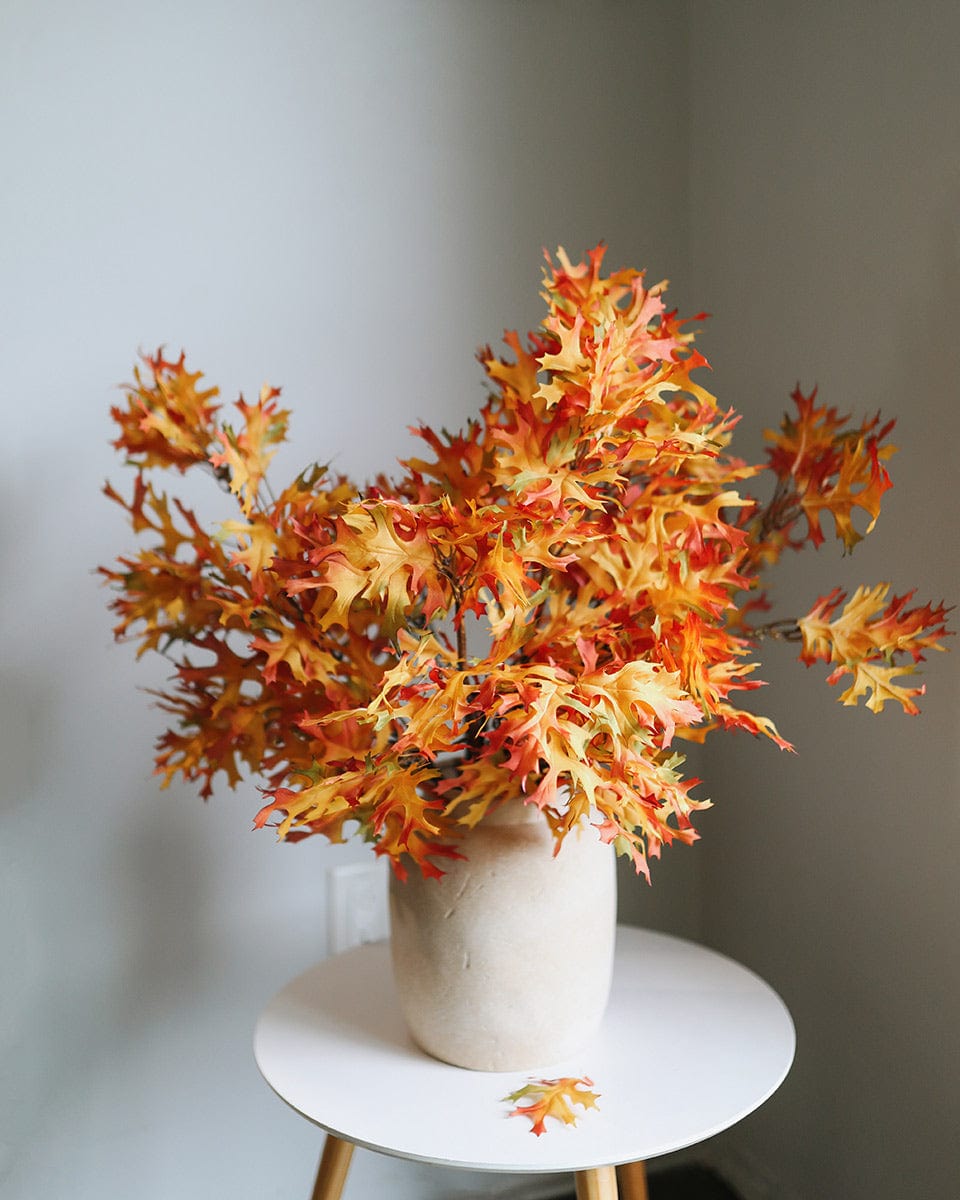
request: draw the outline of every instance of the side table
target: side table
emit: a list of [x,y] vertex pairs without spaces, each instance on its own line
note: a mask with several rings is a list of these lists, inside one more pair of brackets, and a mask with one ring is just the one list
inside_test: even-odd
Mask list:
[[[402,1158],[479,1170],[575,1174],[578,1200],[617,1200],[616,1166],[623,1200],[645,1200],[644,1161],[700,1142],[736,1123],[762,1104],[780,1086],[792,1063],[796,1041],[790,1014],[776,993],[752,972],[724,956],[690,942],[654,932],[619,927],[611,1001],[601,1030],[577,1057],[522,1072],[485,1073],[452,1067],[427,1056],[409,1038],[394,994],[387,942],[368,945],[323,961],[288,984],[267,1004],[255,1028],[254,1051],[260,1073],[281,1099],[327,1133],[312,1200],[339,1200],[355,1145]],[[575,1127],[548,1121],[547,1133],[536,1138],[527,1119],[507,1117],[512,1106],[503,1099],[533,1079],[589,1076],[599,1097],[597,1108],[583,1111]]]

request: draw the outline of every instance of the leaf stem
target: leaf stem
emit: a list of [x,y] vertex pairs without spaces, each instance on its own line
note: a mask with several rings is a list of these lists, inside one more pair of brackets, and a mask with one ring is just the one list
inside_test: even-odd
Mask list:
[[758,638],[768,638],[772,640],[799,641],[803,637],[798,621],[793,618],[786,618],[754,627],[751,634]]

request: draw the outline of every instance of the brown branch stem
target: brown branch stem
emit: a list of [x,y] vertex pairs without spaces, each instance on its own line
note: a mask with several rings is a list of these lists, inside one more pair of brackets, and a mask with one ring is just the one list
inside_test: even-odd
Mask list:
[[751,632],[756,638],[768,638],[772,640],[799,641],[803,636],[798,621],[793,618],[786,618],[754,627]]
[[458,669],[462,672],[466,670],[467,649],[466,636],[466,632],[462,620],[462,615],[458,606],[458,608],[455,620],[457,621],[456,627],[457,647]]

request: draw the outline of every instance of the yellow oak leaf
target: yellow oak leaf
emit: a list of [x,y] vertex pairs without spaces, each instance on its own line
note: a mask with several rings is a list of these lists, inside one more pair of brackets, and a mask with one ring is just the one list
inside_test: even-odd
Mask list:
[[431,536],[428,513],[423,506],[407,505],[397,501],[369,501],[349,505],[336,520],[336,536],[310,553],[311,568],[288,581],[287,590],[292,597],[311,590],[330,589],[334,594],[325,610],[318,614],[323,630],[334,624],[348,625],[350,609],[359,599],[383,608],[386,628],[391,634],[400,628],[409,612],[420,604],[427,620],[445,605],[445,590],[435,540]]
[[882,495],[893,485],[882,463],[895,452],[896,447],[882,442],[894,425],[892,421],[879,428],[879,414],[863,422],[859,429],[847,429],[847,417],[839,416],[836,409],[816,405],[816,389],[806,397],[797,386],[792,395],[797,413],[785,416],[778,431],[766,430],[769,462],[780,483],[772,502],[759,514],[754,555],[759,559],[775,560],[784,541],[783,530],[788,530],[801,511],[806,518],[810,542],[819,546],[824,540],[820,519],[823,511],[833,514],[837,535],[849,552],[863,537],[852,525],[853,509],[862,508],[871,518],[865,532],[870,533],[879,514]]
[[182,472],[189,466],[207,461],[209,447],[217,437],[214,421],[219,406],[214,402],[220,393],[216,387],[204,389],[200,387],[201,373],[187,371],[182,353],[177,361],[167,361],[159,349],[155,356],[143,356],[143,363],[150,373],[149,378],[137,367],[134,371],[134,384],[126,388],[127,408],[113,407],[110,413],[122,431],[114,446],[125,450],[130,461],[141,467],[173,467]]
[[276,555],[276,547],[277,535],[269,521],[260,514],[254,513],[248,522],[230,520],[222,523],[219,530],[221,539],[236,538],[237,548],[230,557],[232,561],[243,565],[250,573],[252,578],[262,582],[263,573]]
[[579,689],[595,704],[601,706],[615,736],[626,739],[638,725],[650,730],[658,729],[658,744],[669,746],[677,727],[699,722],[703,715],[699,707],[683,692],[679,675],[642,660],[626,663],[618,669],[584,675],[579,682]]
[[241,397],[235,404],[245,423],[238,432],[226,424],[216,432],[223,449],[209,457],[214,468],[228,470],[230,490],[239,497],[244,514],[249,516],[259,497],[259,489],[279,445],[285,440],[289,414],[288,410],[280,410],[275,402],[280,390],[264,384],[257,403],[249,406]]
[[[853,681],[840,697],[842,704],[852,706],[864,695],[871,711],[880,712],[888,700],[897,701],[911,716],[919,712],[913,698],[923,694],[923,687],[907,688],[893,682],[897,677],[913,673],[915,663],[923,659],[923,650],[945,650],[940,640],[945,636],[947,611],[943,606],[919,605],[907,608],[912,592],[886,602],[891,585],[880,583],[872,587],[860,586],[848,600],[840,588],[818,600],[811,612],[797,621],[803,642],[801,660],[808,665],[818,661],[836,664],[827,681],[834,685],[847,673],[853,674]],[[912,658],[910,663],[898,663],[895,656],[906,654]]]
[[[525,1117],[531,1121],[531,1132],[538,1137],[546,1132],[548,1119],[556,1120],[565,1125],[576,1125],[579,1118],[573,1110],[573,1105],[585,1109],[598,1108],[597,1102],[601,1094],[590,1090],[594,1085],[592,1080],[585,1076],[579,1078],[567,1077],[552,1079],[532,1080],[524,1086],[504,1098],[504,1102],[518,1105],[507,1115]],[[522,1100],[529,1100],[527,1104],[517,1104]]]
[[582,313],[577,313],[572,324],[568,328],[558,317],[550,318],[545,322],[545,327],[554,333],[559,342],[558,352],[553,354],[544,354],[540,360],[540,367],[547,371],[571,373],[590,364],[581,347],[581,334],[585,323]]
[[884,666],[868,661],[860,661],[849,666],[841,666],[827,678],[829,683],[834,683],[849,671],[853,673],[853,681],[838,699],[846,706],[856,706],[860,697],[867,696],[866,706],[873,712],[881,712],[886,702],[892,700],[900,703],[906,713],[914,716],[920,711],[913,699],[924,694],[925,686],[910,688],[897,685],[893,680],[899,676],[912,674],[915,670],[912,664]]

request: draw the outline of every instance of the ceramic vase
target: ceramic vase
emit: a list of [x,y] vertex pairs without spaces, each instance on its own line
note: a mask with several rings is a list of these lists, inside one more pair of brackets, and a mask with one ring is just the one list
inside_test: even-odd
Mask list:
[[464,860],[444,861],[442,879],[425,879],[415,871],[404,882],[392,877],[390,885],[391,945],[395,980],[403,1014],[415,1042],[432,1056],[458,1066],[487,1071],[523,1070],[556,1062],[578,1052],[598,1028],[609,996],[616,926],[616,880],[613,848],[601,843],[595,829],[588,825],[569,833],[556,857],[554,839],[539,810],[516,800],[484,818],[463,840]]

